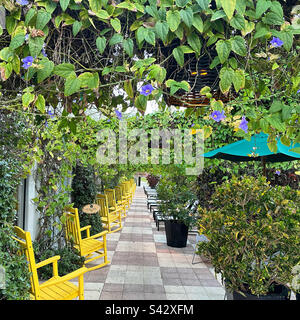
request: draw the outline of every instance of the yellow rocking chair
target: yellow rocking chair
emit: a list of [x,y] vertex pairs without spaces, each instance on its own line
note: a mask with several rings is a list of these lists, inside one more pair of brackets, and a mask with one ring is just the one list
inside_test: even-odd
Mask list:
[[130,198],[129,197],[130,201],[130,205],[132,203],[133,197],[133,192],[132,185],[130,181],[126,181],[124,182],[125,186],[125,189],[127,194],[129,194]]
[[115,187],[115,191],[116,201],[118,206],[122,207],[122,218],[125,218],[126,216],[126,210],[129,209],[129,204],[127,200],[122,198],[122,188],[121,186],[117,186]]
[[128,186],[127,188],[126,182],[122,182],[120,185],[120,186],[122,190],[122,199],[125,200],[127,205],[128,209],[130,208],[131,199],[131,195],[128,191]]
[[109,212],[113,212],[117,211],[117,213],[120,212],[122,218],[125,214],[126,217],[126,207],[119,202],[119,204],[116,200],[116,194],[115,189],[106,189],[105,188],[104,193],[107,197],[108,205]]
[[[86,271],[87,273],[87,268],[83,267],[62,277],[58,276],[58,261],[60,258],[59,254],[36,264],[30,232],[22,230],[20,227],[15,226],[14,229],[16,237],[12,237],[21,244],[21,252],[25,253],[28,263],[28,267],[31,274],[30,280],[31,284],[31,289],[30,291],[32,300],[70,300],[79,297],[79,300],[84,300],[84,281],[83,276]],[[53,264],[53,277],[41,284],[39,282],[37,269],[49,264]],[[78,277],[78,285],[75,284],[69,281]]]
[[[108,200],[106,195],[98,194],[97,194],[96,198],[96,202],[100,207],[99,213],[100,213],[102,223],[104,228],[108,230],[108,233],[112,233],[121,230],[122,228],[121,211],[110,211],[108,207]],[[112,228],[117,227],[116,230]]]
[[[65,210],[64,215],[66,219],[66,239],[73,244],[74,248],[78,250],[81,256],[85,257],[84,265],[85,265],[95,260],[104,257],[104,262],[96,265],[92,267],[87,267],[89,271],[97,269],[102,267],[110,263],[107,259],[107,252],[106,237],[107,231],[101,232],[90,237],[90,225],[80,228],[79,216],[77,208],[69,208]],[[81,232],[86,231],[86,238],[82,238]],[[102,240],[97,239],[102,237]]]

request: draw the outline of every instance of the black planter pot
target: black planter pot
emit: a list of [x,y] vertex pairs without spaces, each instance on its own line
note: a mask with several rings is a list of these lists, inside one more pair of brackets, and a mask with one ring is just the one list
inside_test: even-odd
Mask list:
[[172,220],[167,220],[169,221],[165,221],[165,228],[167,243],[168,246],[175,247],[179,248],[186,247],[187,240],[188,236],[188,228],[185,224]]
[[300,300],[300,293],[296,293],[296,300]]
[[244,295],[235,291],[233,292],[232,296],[233,300],[289,300],[290,298],[290,290],[286,287],[282,285],[275,285],[274,290],[274,291],[269,293],[269,294],[261,296],[257,296],[244,291]]

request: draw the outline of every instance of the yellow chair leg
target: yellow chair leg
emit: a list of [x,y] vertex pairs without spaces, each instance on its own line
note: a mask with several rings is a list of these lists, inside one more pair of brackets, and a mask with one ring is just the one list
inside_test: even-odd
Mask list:
[[80,276],[78,280],[79,290],[79,300],[84,300],[84,280],[83,276]]
[[[107,258],[107,253],[105,249],[104,252],[98,251],[94,251],[99,254],[99,255],[87,260],[85,260],[84,265],[88,270],[89,271],[95,270],[104,266],[110,263],[109,259],[108,261]],[[104,262],[101,264],[97,265],[93,267],[87,267],[86,264],[91,262],[92,261],[96,260],[103,257],[104,258]]]

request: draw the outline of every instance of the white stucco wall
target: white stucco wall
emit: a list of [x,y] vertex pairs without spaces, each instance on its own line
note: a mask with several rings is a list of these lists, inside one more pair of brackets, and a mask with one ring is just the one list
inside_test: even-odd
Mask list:
[[37,210],[36,212],[36,207],[32,199],[36,197],[37,195],[35,187],[34,175],[27,176],[26,183],[24,179],[19,186],[18,195],[18,225],[26,231],[29,231],[31,234],[32,241],[34,241],[37,235],[38,231],[38,222],[39,216]]

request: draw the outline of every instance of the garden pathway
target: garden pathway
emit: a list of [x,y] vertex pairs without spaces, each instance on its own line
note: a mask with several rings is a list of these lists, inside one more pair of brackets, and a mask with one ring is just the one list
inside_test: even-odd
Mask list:
[[108,258],[112,263],[102,268],[86,273],[84,277],[85,285],[85,300],[92,300],[217,300],[223,300],[225,292],[219,280],[215,278],[212,267],[198,256],[194,257],[196,264],[192,264],[194,250],[195,234],[189,235],[187,248],[174,248],[167,246],[163,222],[158,232],[152,216],[147,208],[145,195],[142,187],[137,187],[135,195],[129,211],[125,220],[123,229],[118,232],[107,235]]

